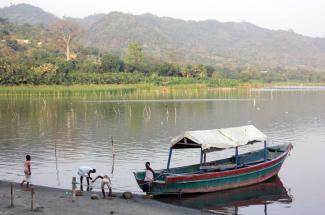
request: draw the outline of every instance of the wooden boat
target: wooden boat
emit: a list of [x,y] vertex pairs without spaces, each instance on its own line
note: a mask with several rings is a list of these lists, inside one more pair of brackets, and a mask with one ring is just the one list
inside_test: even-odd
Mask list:
[[[268,146],[266,140],[268,137],[252,125],[238,127],[208,130],[188,131],[172,140],[166,169],[155,171],[155,179],[151,184],[149,193],[154,195],[167,194],[200,193],[211,192],[242,187],[262,182],[278,174],[283,163],[292,148],[292,144],[286,144],[275,146]],[[173,150],[179,150],[192,149],[200,147],[201,151],[200,163],[198,164],[174,168],[170,168],[171,157]],[[208,152],[224,150],[230,148],[235,148],[235,155],[224,159],[217,160],[206,162],[206,156]],[[248,144],[257,144],[264,143],[264,148],[240,154],[238,148]],[[139,187],[143,190],[143,182],[145,175],[145,171],[133,172]]]

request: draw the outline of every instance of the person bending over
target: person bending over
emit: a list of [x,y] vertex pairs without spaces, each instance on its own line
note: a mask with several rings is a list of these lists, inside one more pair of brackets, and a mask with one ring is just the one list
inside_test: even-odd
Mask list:
[[101,188],[103,196],[103,198],[106,198],[105,192],[104,187],[105,189],[105,184],[109,190],[108,198],[109,197],[111,197],[112,196],[111,181],[108,175],[100,176],[101,175],[97,176],[94,180],[91,181],[94,182],[99,178],[102,179],[101,182]]
[[94,169],[91,167],[86,166],[82,166],[78,168],[78,174],[80,177],[80,190],[83,191],[83,177],[86,177],[87,185],[87,192],[89,189],[89,179],[92,180],[91,173],[95,173],[96,171],[96,169]]

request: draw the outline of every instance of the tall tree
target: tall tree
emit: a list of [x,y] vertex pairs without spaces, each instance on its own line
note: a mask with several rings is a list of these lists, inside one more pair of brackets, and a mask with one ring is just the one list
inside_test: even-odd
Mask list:
[[198,77],[203,78],[207,77],[207,68],[202,64],[200,64],[196,66],[196,74],[194,74]]
[[130,42],[128,45],[127,56],[126,54],[125,61],[126,63],[134,65],[140,65],[144,63],[144,55],[142,51],[142,48],[140,44],[136,42]]
[[80,34],[82,30],[81,29],[77,23],[63,19],[54,24],[54,31],[55,35],[58,40],[63,46],[65,50],[66,60],[69,61],[71,56],[70,55],[70,48],[72,43]]
[[185,68],[184,67],[182,71],[183,77],[190,78],[188,77],[192,76],[194,69],[195,68],[191,65],[186,65]]
[[123,71],[124,67],[124,62],[117,56],[110,54],[105,54],[101,59],[101,68],[103,72],[119,72]]

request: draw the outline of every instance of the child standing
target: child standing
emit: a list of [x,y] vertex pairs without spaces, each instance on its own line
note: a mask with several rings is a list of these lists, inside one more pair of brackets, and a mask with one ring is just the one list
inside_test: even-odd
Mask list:
[[27,187],[28,189],[29,187],[29,185],[31,177],[31,157],[30,155],[26,155],[26,159],[24,163],[24,170],[25,178],[21,183],[21,187],[23,187],[23,185],[26,181]]

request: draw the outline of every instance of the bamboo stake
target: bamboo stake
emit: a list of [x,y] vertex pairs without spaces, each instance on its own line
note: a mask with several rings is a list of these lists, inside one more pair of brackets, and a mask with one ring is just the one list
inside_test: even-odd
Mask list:
[[146,104],[146,113],[148,119],[149,117],[149,109]]
[[149,121],[151,118],[151,111],[150,106],[148,106],[149,114]]
[[72,202],[75,202],[76,198],[76,177],[73,177],[72,180]]
[[118,108],[118,113],[120,119],[120,115],[121,115],[119,107]]
[[31,188],[31,211],[34,211],[35,195],[35,193],[34,188]]
[[114,171],[114,165],[115,167],[114,163],[115,165],[115,152],[114,145],[113,136],[111,136],[112,150],[112,159],[113,159],[111,173],[112,175]]
[[12,182],[11,184],[11,189],[10,187],[11,191],[11,202],[10,206],[13,207],[14,207],[14,188]]
[[117,111],[113,105],[113,109],[116,115],[117,115]]

